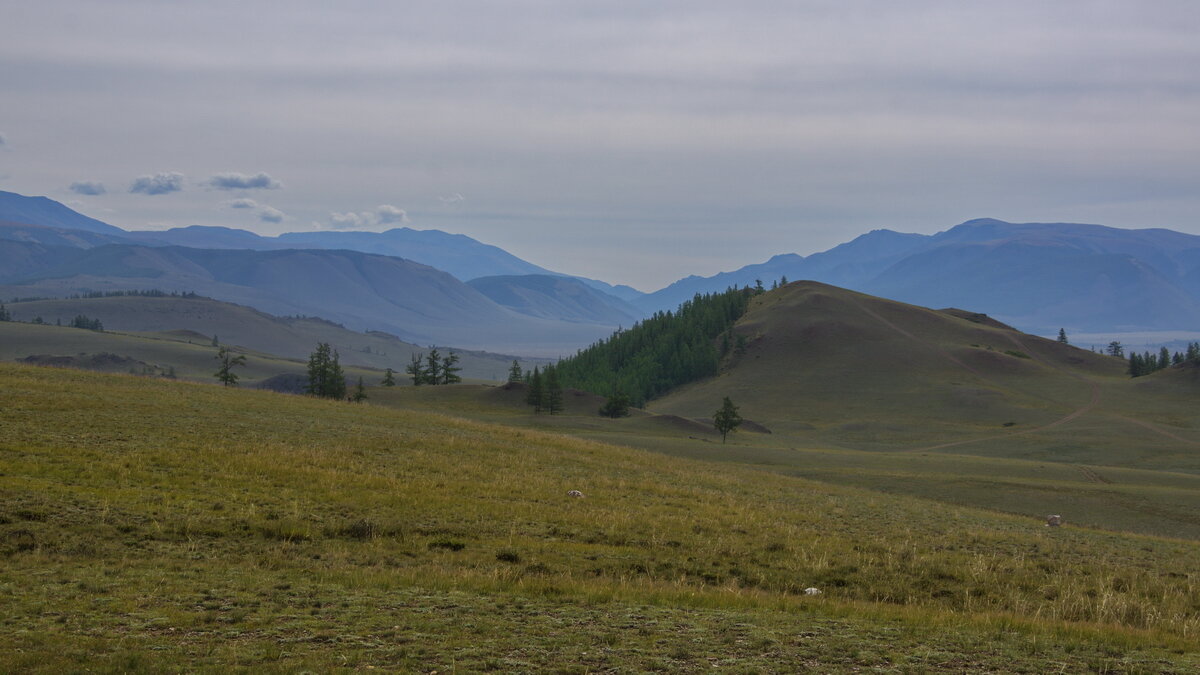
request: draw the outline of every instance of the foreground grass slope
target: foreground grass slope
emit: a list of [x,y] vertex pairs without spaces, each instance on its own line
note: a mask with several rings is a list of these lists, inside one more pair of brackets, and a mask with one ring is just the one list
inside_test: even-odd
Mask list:
[[[7,670],[195,670],[383,667],[404,670],[706,670],[716,666],[753,670],[848,669],[859,667],[1025,670],[1100,668],[1184,672],[1200,666],[1193,648],[1200,626],[1195,543],[1078,529],[1049,530],[1036,521],[632,450],[555,435],[419,413],[199,385],[0,364],[0,668]],[[799,594],[808,585],[825,590],[817,599]],[[585,499],[566,498],[569,489],[585,491]]]

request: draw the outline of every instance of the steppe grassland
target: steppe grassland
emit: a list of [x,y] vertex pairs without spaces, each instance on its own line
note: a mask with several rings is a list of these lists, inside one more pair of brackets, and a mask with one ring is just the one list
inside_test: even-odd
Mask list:
[[[977,651],[1005,664],[1020,655],[1031,671],[1055,659],[1152,663],[1148,671],[1189,663],[1200,625],[1194,564],[1200,549],[1194,542],[1076,529],[1049,530],[1036,521],[626,449],[562,436],[421,413],[147,379],[2,365],[0,505],[4,652],[12,665],[60,670],[75,662],[108,658],[112,670],[135,669],[159,662],[259,665],[390,663],[408,668],[457,652],[480,668],[526,643],[548,652],[594,648],[649,669],[653,657],[688,664],[722,650],[699,637],[665,656],[652,647],[673,625],[757,623],[769,637],[793,621],[846,627],[869,662],[897,665],[904,640],[940,645],[952,660]],[[589,630],[575,643],[558,628],[532,634],[508,626],[510,605],[536,615],[572,614],[562,603],[584,603]],[[839,659],[821,647],[772,638],[773,642],[725,649],[768,667],[777,658]],[[640,611],[661,616],[662,626],[641,634],[627,616]],[[434,607],[474,617],[435,629]],[[890,624],[917,631],[902,639],[877,632]],[[808,585],[826,591],[816,600],[799,594]],[[404,631],[427,635],[419,652]],[[953,634],[940,642],[927,636],[941,629]],[[582,489],[586,499],[568,499],[568,489]]]

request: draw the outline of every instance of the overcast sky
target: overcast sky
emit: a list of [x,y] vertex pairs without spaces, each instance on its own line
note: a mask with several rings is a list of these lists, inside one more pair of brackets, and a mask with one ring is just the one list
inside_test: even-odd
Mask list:
[[126,230],[221,224],[266,234],[317,229],[384,229],[401,226],[463,233],[555,270],[653,290],[683,276],[729,270],[785,252],[816,253],[877,227],[931,234],[977,216],[1019,221],[1068,221],[1200,231],[1200,2],[942,1],[718,2],[533,1],[417,2],[225,2],[0,0],[0,189],[54,198]]

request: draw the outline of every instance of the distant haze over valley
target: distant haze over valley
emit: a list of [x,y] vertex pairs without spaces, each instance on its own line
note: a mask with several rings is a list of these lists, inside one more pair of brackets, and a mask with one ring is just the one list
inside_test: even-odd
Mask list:
[[281,315],[313,315],[342,323],[353,330],[383,330],[419,344],[432,343],[549,356],[564,355],[655,312],[672,310],[697,293],[717,292],[731,286],[773,285],[782,279],[819,281],[921,306],[961,308],[985,313],[1028,332],[1051,334],[1060,328],[1092,338],[1110,335],[1162,335],[1183,340],[1200,329],[1200,237],[1162,229],[1131,230],[1072,223],[1009,223],[993,219],[975,219],[930,236],[879,229],[809,257],[783,252],[767,260],[708,277],[689,276],[651,293],[534,265],[505,250],[459,234],[403,227],[381,232],[299,232],[270,237],[231,228],[197,226],[160,231],[128,231],[77,212],[50,199],[0,191],[0,297],[56,296],[123,289],[191,291]]

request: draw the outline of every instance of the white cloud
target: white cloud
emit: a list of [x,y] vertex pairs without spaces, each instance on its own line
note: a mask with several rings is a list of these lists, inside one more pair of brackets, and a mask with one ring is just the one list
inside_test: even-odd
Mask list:
[[406,211],[395,206],[385,204],[377,207],[374,211],[352,212],[339,213],[331,211],[330,218],[330,225],[333,229],[346,230],[369,228],[392,224],[405,223],[409,222]]
[[184,175],[177,172],[161,172],[153,175],[144,175],[136,178],[129,188],[129,193],[139,193],[149,195],[160,195],[183,190]]
[[278,223],[283,221],[285,217],[285,214],[277,209],[269,206],[263,206],[262,210],[259,213],[259,219],[264,222],[273,223]]
[[341,213],[331,212],[330,217],[330,224],[333,229],[344,230],[358,229],[366,225],[367,221],[362,214],[351,212]]
[[98,195],[102,195],[106,193],[106,187],[99,181],[86,180],[74,182],[68,188],[76,194],[93,196]]
[[404,223],[408,222],[406,211],[397,207],[390,205],[380,205],[375,212],[375,219],[377,223],[381,225],[385,224]]
[[213,175],[208,183],[212,188],[223,190],[248,189],[277,189],[282,187],[281,183],[264,172],[249,175],[233,172],[227,172]]
[[235,199],[226,203],[229,208],[236,209],[253,209],[258,207],[258,204],[255,200],[247,198],[238,198],[240,199]]
[[444,204],[450,204],[457,203],[465,201],[465,197],[460,193],[456,192],[448,196],[439,196],[438,199],[440,201]]

